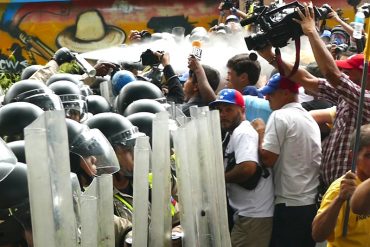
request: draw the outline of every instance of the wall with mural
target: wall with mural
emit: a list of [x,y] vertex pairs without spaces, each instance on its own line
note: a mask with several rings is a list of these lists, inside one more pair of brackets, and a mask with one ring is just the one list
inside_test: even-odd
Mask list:
[[[79,53],[121,44],[127,42],[127,37],[131,29],[141,30],[146,29],[153,32],[171,31],[172,27],[183,26],[187,35],[194,26],[212,27],[217,21],[219,13],[217,7],[220,1],[204,0],[186,0],[181,1],[159,0],[103,0],[12,0],[0,0],[0,71],[16,73],[20,71],[29,64],[42,64],[49,59],[58,48],[64,46]],[[345,0],[330,1],[334,8],[340,7],[345,8],[347,17],[352,10],[346,4]],[[321,5],[327,1],[320,0],[314,1],[314,5]]]

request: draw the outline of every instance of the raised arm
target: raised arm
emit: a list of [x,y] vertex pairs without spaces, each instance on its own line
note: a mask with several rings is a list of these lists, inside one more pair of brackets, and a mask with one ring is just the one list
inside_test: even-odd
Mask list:
[[337,87],[341,83],[340,78],[342,73],[341,72],[336,65],[335,61],[330,52],[326,47],[324,43],[321,39],[317,31],[314,18],[314,12],[311,3],[309,7],[306,3],[304,9],[304,14],[298,8],[297,11],[301,19],[301,20],[294,19],[296,22],[300,24],[304,33],[308,38],[312,48],[314,56],[320,70],[324,76],[333,87]]
[[216,98],[216,94],[210,85],[207,78],[204,70],[202,66],[199,61],[193,56],[189,56],[188,61],[188,66],[190,70],[194,72],[198,85],[199,94],[201,95],[202,99],[205,103],[213,102]]
[[[318,78],[317,78],[304,69],[299,67],[297,71],[289,78],[293,81],[302,85],[305,89],[309,91],[314,95],[318,92]],[[271,46],[268,46],[263,49],[258,51],[258,54],[271,64],[271,65],[277,69],[278,69],[278,65],[275,53],[273,51]],[[293,64],[283,61],[282,62],[282,70],[283,68],[285,75],[289,75],[292,70],[293,66]]]
[[328,14],[328,18],[336,21],[338,24],[342,26],[345,31],[352,37],[353,35],[353,30],[354,30],[349,24],[344,21],[339,17],[338,13],[331,8],[330,7],[331,12]]

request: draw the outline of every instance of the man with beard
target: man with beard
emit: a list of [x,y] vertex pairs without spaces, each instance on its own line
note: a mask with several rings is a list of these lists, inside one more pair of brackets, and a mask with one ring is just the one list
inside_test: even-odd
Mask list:
[[222,130],[226,132],[225,138],[223,142],[224,150],[225,178],[228,199],[231,207],[235,210],[234,219],[234,225],[231,232],[231,236],[232,246],[254,246],[259,247],[268,246],[270,241],[272,229],[273,205],[273,189],[272,176],[269,176],[270,172],[259,165],[258,156],[258,134],[247,120],[245,120],[245,107],[244,100],[241,93],[233,89],[226,89],[221,90],[216,100],[209,104],[219,110]]

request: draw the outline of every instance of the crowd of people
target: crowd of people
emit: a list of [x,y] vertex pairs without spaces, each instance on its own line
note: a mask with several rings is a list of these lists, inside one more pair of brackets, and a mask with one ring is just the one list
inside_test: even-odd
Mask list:
[[[353,27],[332,10],[327,16],[339,24],[331,29],[326,27],[319,32],[312,4],[304,4],[302,8],[294,10],[299,14],[292,22],[299,25],[310,44],[306,49],[312,50],[312,57],[298,67],[283,57],[269,43],[256,51],[243,52],[230,56],[223,66],[226,74],[219,68],[204,64],[198,49],[187,57],[186,72],[176,66],[169,51],[147,51],[140,64],[98,60],[94,67],[96,74],[92,79],[75,63],[75,55],[67,48],[60,48],[46,65],[31,65],[22,72],[21,80],[12,85],[2,98],[0,109],[0,192],[0,246],[33,246],[31,216],[28,198],[24,129],[46,111],[64,110],[68,135],[71,172],[76,173],[82,192],[90,185],[95,177],[105,174],[113,174],[113,203],[116,246],[124,246],[132,226],[134,153],[135,139],[144,136],[152,137],[152,125],[156,113],[169,111],[171,101],[179,108],[185,117],[190,118],[192,106],[208,106],[212,110],[218,110],[220,115],[227,201],[228,221],[232,246],[270,246],[295,247],[314,246],[319,242],[327,241],[327,246],[370,246],[370,93],[370,85],[366,85],[361,121],[362,127],[356,132],[356,118],[360,107],[361,87],[365,58],[358,41],[352,39]],[[205,47],[214,40],[230,43],[247,34],[246,28],[241,26],[240,21],[249,15],[234,7],[225,10],[223,1],[219,7],[221,12],[219,23],[208,31],[198,26],[186,37],[189,44],[193,41],[201,41]],[[174,164],[171,168],[171,211],[173,228],[181,232],[179,213],[181,209],[176,182],[176,169]],[[145,35],[133,29],[130,35],[131,46],[169,38],[166,34]],[[176,164],[176,150],[171,148],[171,160]],[[170,42],[184,42],[184,36],[180,41],[171,36]],[[273,70],[270,75],[263,74],[267,69]],[[362,42],[369,37],[363,32]],[[357,153],[354,147],[355,141],[359,147]],[[349,216],[345,211],[350,205]]]

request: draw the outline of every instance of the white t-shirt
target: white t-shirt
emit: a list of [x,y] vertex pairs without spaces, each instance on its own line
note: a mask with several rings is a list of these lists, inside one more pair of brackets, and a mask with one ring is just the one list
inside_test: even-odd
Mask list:
[[321,162],[321,144],[320,131],[318,125],[309,113],[298,103],[289,103],[280,109],[273,112],[270,117],[267,123],[262,148],[279,155],[279,157],[274,166],[275,204],[284,203],[288,206],[301,206],[314,204],[318,189],[319,183],[319,169]]
[[[259,218],[260,217],[273,217],[274,201],[272,175],[268,176],[270,177],[264,178],[262,176],[257,186],[254,190],[248,190],[234,183],[227,183],[226,185],[228,198],[231,207],[235,209],[237,214],[242,216]],[[226,153],[230,153],[235,152],[236,165],[246,161],[252,161],[258,163],[258,134],[250,124],[248,121],[244,121],[233,131],[226,149]],[[227,163],[225,158],[225,168]]]

